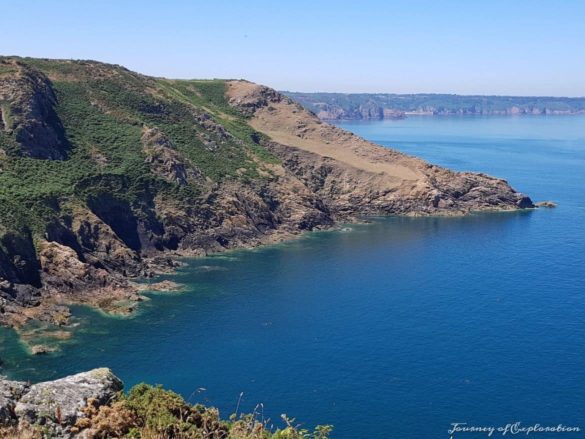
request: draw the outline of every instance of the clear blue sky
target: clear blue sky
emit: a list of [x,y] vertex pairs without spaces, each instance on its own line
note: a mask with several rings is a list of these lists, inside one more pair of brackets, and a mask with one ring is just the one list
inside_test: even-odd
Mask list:
[[441,92],[467,94],[496,94],[585,96],[585,0],[446,0],[362,1],[248,0],[244,1],[214,0],[202,1],[168,0],[152,1],[0,0],[0,54],[58,58],[93,59],[120,64],[145,74],[182,78],[244,78],[280,89],[301,91],[390,92]]

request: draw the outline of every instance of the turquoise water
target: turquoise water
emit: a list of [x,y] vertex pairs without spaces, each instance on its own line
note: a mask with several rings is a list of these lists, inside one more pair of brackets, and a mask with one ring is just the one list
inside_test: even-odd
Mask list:
[[165,384],[192,401],[216,405],[227,415],[235,410],[240,392],[244,392],[242,408],[251,411],[257,403],[263,403],[266,416],[276,420],[285,412],[310,426],[319,423],[335,424],[334,438],[448,438],[447,430],[453,421],[495,426],[512,422],[585,426],[585,173],[585,117],[464,118],[413,117],[406,120],[340,124],[362,136],[455,169],[483,171],[507,178],[512,185],[538,200],[556,200],[560,205],[556,209],[454,218],[385,218],[341,232],[318,232],[286,244],[191,261],[174,279],[189,285],[188,293],[152,296],[134,319],[108,318],[86,308],[75,308],[75,337],[63,344],[60,352],[42,357],[28,357],[9,330],[0,332],[0,356],[4,361],[4,372],[19,378],[42,380],[107,364],[129,385],[142,381]]

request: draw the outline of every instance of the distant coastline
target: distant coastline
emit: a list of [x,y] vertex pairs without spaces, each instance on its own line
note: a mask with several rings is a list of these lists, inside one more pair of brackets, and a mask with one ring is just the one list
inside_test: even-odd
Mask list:
[[410,116],[480,115],[508,116],[525,115],[570,115],[585,114],[585,97],[574,98],[562,97],[479,96],[454,95],[450,94],[374,94],[316,93],[282,92],[300,103],[323,120],[367,120],[400,119]]

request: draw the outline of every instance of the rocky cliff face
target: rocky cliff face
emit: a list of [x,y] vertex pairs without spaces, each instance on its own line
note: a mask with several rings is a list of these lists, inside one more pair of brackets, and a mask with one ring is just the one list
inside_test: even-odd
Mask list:
[[402,119],[406,117],[405,112],[394,108],[386,107],[372,100],[362,103],[349,106],[344,106],[332,103],[318,103],[306,105],[313,110],[320,119],[329,121],[338,120],[370,120],[393,119]]
[[449,215],[491,210],[512,210],[533,207],[530,199],[511,188],[505,181],[481,174],[456,173],[371,143],[325,123],[286,96],[271,89],[244,81],[175,81],[145,77],[120,67],[93,62],[4,59],[0,71],[0,99],[5,127],[0,134],[0,200],[0,323],[19,327],[31,318],[66,325],[68,316],[67,303],[88,303],[113,312],[129,312],[141,296],[131,280],[174,268],[174,256],[197,255],[279,241],[301,233],[370,214]]
[[0,67],[11,73],[0,75],[0,108],[4,131],[12,133],[20,148],[20,153],[35,158],[61,160],[66,157],[68,144],[65,137],[63,127],[55,110],[56,98],[47,77],[42,73],[14,60],[0,60]]

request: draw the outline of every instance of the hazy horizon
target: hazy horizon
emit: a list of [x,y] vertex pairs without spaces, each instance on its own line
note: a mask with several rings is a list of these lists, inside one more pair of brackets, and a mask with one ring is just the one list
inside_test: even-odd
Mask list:
[[16,37],[0,39],[0,53],[43,58],[89,59],[118,64],[147,75],[175,78],[242,78],[282,90],[308,92],[424,94],[575,97],[585,97],[585,59],[580,51],[580,42],[585,41],[585,2],[570,0],[557,3],[521,0],[514,3],[501,0],[472,3],[458,0],[438,3],[426,0],[385,2],[373,1],[360,5],[330,1],[314,2],[274,3],[264,0],[244,2],[228,1],[216,5],[209,2],[174,0],[164,3],[130,0],[122,3],[111,0],[85,4],[68,0],[53,5],[36,0],[24,3],[8,0],[3,5],[2,23],[5,34]]
[[390,91],[369,92],[351,91],[353,92],[339,91],[323,91],[317,90],[313,91],[297,90],[290,90],[280,89],[279,91],[283,93],[324,94],[347,94],[358,95],[362,94],[375,95],[381,94],[386,95],[447,95],[451,96],[478,97],[492,97],[529,98],[533,97],[538,98],[553,98],[576,99],[585,99],[585,94],[581,96],[545,95],[521,95],[499,94],[471,94],[461,93],[439,92],[427,92],[423,91],[403,92],[398,93]]

